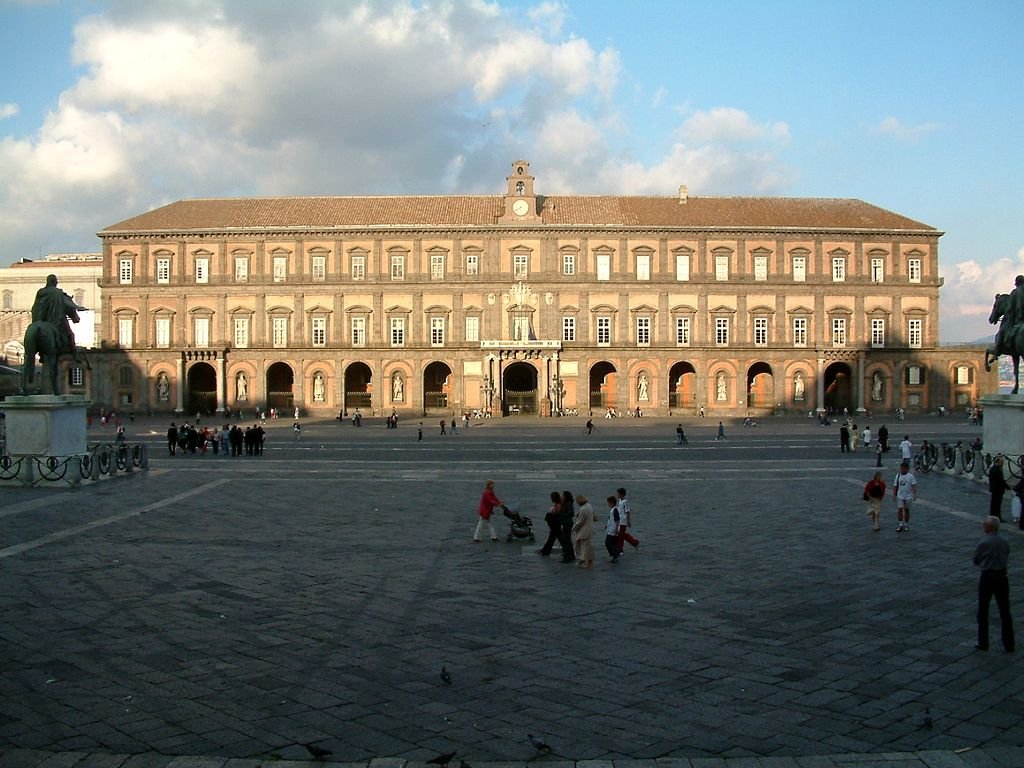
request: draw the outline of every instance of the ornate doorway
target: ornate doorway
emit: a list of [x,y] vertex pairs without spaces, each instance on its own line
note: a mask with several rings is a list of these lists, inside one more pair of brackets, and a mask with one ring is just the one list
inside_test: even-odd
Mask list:
[[506,414],[537,413],[538,409],[538,374],[534,366],[523,362],[515,362],[504,369],[503,376],[504,406]]

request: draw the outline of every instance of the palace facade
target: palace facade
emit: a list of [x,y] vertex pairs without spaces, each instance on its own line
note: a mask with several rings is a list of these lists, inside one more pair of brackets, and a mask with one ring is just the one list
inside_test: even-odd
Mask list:
[[691,197],[684,186],[674,196],[539,195],[527,161],[516,161],[500,196],[309,197],[182,200],[103,229],[102,326],[106,331],[101,363],[88,379],[86,395],[109,407],[162,413],[267,408],[323,415],[346,413],[419,415],[488,411],[498,414],[641,412],[654,415],[693,414],[703,407],[709,416],[868,409],[966,407],[997,387],[995,375],[984,372],[978,349],[938,347],[938,247],[942,231],[859,200],[749,197]]

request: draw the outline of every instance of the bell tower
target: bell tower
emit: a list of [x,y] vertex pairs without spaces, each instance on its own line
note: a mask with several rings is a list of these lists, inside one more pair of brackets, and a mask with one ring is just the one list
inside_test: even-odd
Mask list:
[[537,201],[534,190],[534,178],[529,171],[529,162],[522,160],[518,160],[513,163],[513,170],[511,175],[507,177],[507,189],[505,195],[505,209],[502,220],[516,222],[534,222],[539,220],[537,208]]

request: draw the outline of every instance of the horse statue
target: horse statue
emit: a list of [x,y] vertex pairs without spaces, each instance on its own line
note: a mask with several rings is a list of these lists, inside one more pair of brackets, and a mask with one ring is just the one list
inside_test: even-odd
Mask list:
[[33,383],[35,374],[35,358],[38,353],[43,367],[42,394],[61,394],[59,374],[59,364],[61,356],[70,354],[77,361],[92,369],[83,350],[75,345],[68,321],[77,323],[81,320],[77,312],[85,307],[80,307],[58,287],[56,275],[48,275],[47,285],[38,292],[32,310],[32,321],[26,331],[24,339],[25,354],[22,369],[21,392],[27,395]]
[[985,356],[985,371],[991,370],[991,363],[997,360],[1001,355],[1011,355],[1013,363],[1014,384],[1012,394],[1017,394],[1019,390],[1019,364],[1021,355],[1024,354],[1024,323],[1012,323],[1009,317],[1011,305],[1011,294],[997,294],[989,318],[990,325],[1002,321],[995,337],[995,342],[993,347],[986,349]]

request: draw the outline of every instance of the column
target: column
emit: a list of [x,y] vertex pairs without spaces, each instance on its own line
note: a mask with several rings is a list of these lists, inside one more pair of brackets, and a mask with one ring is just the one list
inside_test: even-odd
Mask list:
[[865,413],[864,396],[865,366],[865,352],[859,351],[857,361],[857,389],[856,394],[857,412],[861,414]]
[[825,390],[824,381],[824,359],[820,355],[817,359],[816,390],[817,411],[822,414],[825,410],[824,403]]
[[219,353],[216,359],[217,381],[217,402],[216,407],[218,414],[224,413],[226,398],[225,363],[224,353]]
[[184,353],[178,359],[176,363],[176,377],[177,381],[176,394],[176,402],[175,413],[180,414],[184,412],[184,388],[185,384],[184,373]]

